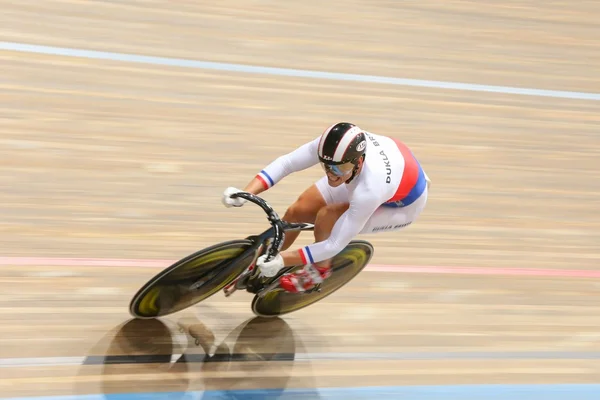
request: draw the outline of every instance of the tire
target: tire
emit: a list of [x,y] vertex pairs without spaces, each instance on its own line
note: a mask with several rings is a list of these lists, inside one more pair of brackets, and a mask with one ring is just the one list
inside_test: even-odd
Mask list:
[[308,293],[289,293],[278,287],[271,290],[262,297],[256,295],[253,300],[251,307],[254,314],[263,317],[275,317],[294,312],[313,304],[332,294],[353,279],[368,264],[372,257],[374,252],[374,248],[369,242],[361,240],[352,241],[345,249],[333,258],[332,263],[332,275],[324,281],[321,286],[321,290]]
[[212,296],[231,282],[251,264],[255,257],[257,249],[253,241],[245,239],[223,242],[204,249],[190,255],[178,261],[158,274],[147,282],[136,294],[130,302],[130,314],[136,318],[145,319],[155,318],[178,312]]

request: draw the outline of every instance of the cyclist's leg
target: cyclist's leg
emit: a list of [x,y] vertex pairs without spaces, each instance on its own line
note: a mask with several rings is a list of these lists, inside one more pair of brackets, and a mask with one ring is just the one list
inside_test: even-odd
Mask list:
[[[325,201],[323,197],[315,184],[313,184],[301,194],[293,204],[289,206],[282,218],[284,221],[291,222],[301,223],[301,222],[314,224],[318,210],[326,205]],[[288,249],[292,245],[301,232],[296,231],[294,232],[286,232],[285,239],[282,247],[282,251]]]
[[[375,233],[402,229],[415,221],[424,208],[427,201],[427,188],[424,193],[413,203],[405,207],[399,208],[383,206],[379,207],[367,222],[360,233]],[[316,263],[313,267],[310,263],[302,269],[281,277],[280,286],[285,290],[294,293],[310,289],[317,283],[321,282],[330,275],[331,259]],[[346,202],[340,201],[329,204],[321,208],[316,217],[315,230],[315,241],[321,241],[328,238],[337,220],[348,208],[347,199]]]
[[316,218],[314,234],[316,243],[326,240],[330,235],[336,222],[349,207],[349,202],[344,203],[338,203],[330,204],[320,209]]
[[[335,188],[328,185],[326,176],[318,181],[303,192],[298,198],[286,211],[282,219],[289,222],[300,222],[316,224],[317,215],[322,208],[332,203],[339,202],[348,201],[348,192],[344,185]],[[286,238],[282,246],[282,250],[288,249],[294,242],[297,238],[300,232],[286,232]]]
[[[315,242],[320,242],[326,240],[330,235],[336,222],[340,217],[349,207],[349,193],[345,184],[334,188],[330,186],[326,177],[315,183],[325,201],[325,206],[321,207],[316,215],[314,232]],[[314,264],[318,267],[327,269],[331,264],[331,260],[325,260]]]
[[[320,242],[329,238],[335,224],[342,214],[348,210],[349,206],[348,200],[345,202],[341,202],[330,204],[322,208],[317,215],[314,232],[315,242]],[[324,268],[328,269],[331,265],[331,259],[328,259],[314,264],[320,268]]]
[[[341,185],[337,187],[330,187],[326,176],[314,184],[321,195],[324,202],[320,204],[320,207],[314,217],[315,228],[314,233],[316,242],[326,240],[330,235],[334,225],[339,218],[349,207],[349,194],[345,185]],[[284,290],[294,293],[308,289],[329,276],[330,270],[331,260],[326,260],[315,264],[315,266],[310,264],[295,272],[284,276],[280,280],[280,285]]]
[[422,195],[414,202],[408,206],[399,208],[384,206],[379,207],[367,222],[359,234],[369,234],[394,231],[400,230],[405,228],[412,224],[420,215],[426,206],[428,195],[428,189],[426,188]]

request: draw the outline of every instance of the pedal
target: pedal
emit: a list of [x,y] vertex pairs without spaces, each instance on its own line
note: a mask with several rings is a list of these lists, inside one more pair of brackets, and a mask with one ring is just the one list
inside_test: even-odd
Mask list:
[[225,297],[229,297],[232,294],[237,290],[237,287],[235,286],[236,280],[225,287],[223,290]]
[[243,272],[232,282],[223,289],[226,298],[233,294],[237,290],[242,290],[246,288],[249,279],[252,274],[256,269],[254,264],[252,264]]
[[248,273],[241,276],[235,281],[235,285],[236,289],[240,290],[246,289],[248,281],[250,277],[250,273]]
[[245,289],[247,285],[250,278],[255,275],[258,269],[255,266],[255,264],[252,264],[236,279],[235,284],[237,289]]

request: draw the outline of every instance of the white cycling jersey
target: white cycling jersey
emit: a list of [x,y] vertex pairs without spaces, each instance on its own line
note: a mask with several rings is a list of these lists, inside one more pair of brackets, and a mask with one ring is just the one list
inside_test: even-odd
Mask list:
[[[365,132],[367,143],[365,160],[361,173],[349,183],[333,189],[327,197],[323,183],[327,178],[320,180],[319,189],[328,201],[335,199],[349,203],[349,208],[336,222],[328,239],[302,248],[299,252],[305,264],[327,260],[342,251],[354,237],[360,233],[365,233],[364,228],[369,224],[369,232],[399,229],[411,223],[422,208],[426,199],[419,202],[419,209],[417,213],[411,211],[411,218],[394,219],[391,214],[402,214],[406,210],[416,208],[413,204],[426,194],[429,179],[412,153],[402,142],[385,136]],[[267,190],[289,174],[306,169],[319,163],[318,154],[319,137],[276,159],[256,175]],[[377,221],[367,224],[377,211],[383,208]]]

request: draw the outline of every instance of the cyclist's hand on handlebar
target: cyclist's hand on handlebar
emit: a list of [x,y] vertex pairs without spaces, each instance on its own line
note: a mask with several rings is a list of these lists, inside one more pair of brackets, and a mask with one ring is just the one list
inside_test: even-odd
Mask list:
[[284,268],[284,261],[282,256],[278,253],[271,261],[265,262],[267,256],[266,254],[261,256],[257,258],[256,264],[259,268],[262,275],[266,277],[272,277],[276,275],[278,271]]
[[230,196],[235,193],[243,191],[233,187],[228,187],[224,192],[222,198],[222,203],[227,207],[241,207],[246,201],[247,200],[239,197],[237,198],[231,198]]

